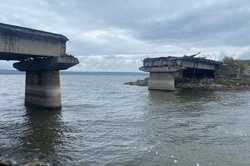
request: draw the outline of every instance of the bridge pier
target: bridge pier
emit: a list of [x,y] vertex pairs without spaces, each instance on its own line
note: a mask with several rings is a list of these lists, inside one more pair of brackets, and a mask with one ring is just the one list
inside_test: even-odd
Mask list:
[[61,109],[61,102],[60,79],[60,70],[65,70],[79,63],[77,58],[70,56],[60,56],[62,57],[44,58],[38,58],[14,63],[13,67],[21,71],[26,71],[25,92],[25,106],[30,107],[35,107],[51,109]]
[[174,91],[175,89],[175,74],[173,73],[162,73],[150,72],[149,80],[148,85],[149,90],[157,90]]
[[56,71],[28,71],[26,72],[25,93],[25,106],[30,107],[39,107],[53,109],[60,109],[61,107],[61,101],[60,80],[60,75],[58,70]]

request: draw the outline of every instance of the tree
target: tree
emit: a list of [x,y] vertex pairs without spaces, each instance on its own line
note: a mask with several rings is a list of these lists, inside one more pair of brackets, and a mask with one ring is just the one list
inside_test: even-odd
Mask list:
[[238,61],[233,58],[234,57],[229,57],[225,56],[223,59],[223,63],[227,65],[237,65],[238,63],[236,62]]
[[225,56],[223,59],[223,63],[227,65],[235,65],[239,66],[241,71],[245,70],[247,68],[248,64],[249,63],[245,63],[244,61],[237,59],[232,58],[234,57],[229,57]]

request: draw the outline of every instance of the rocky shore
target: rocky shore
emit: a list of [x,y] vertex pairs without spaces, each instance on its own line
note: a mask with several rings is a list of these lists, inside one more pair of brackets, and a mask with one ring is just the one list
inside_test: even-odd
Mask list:
[[180,80],[182,81],[178,80],[176,82],[176,88],[179,89],[196,89],[209,90],[218,91],[237,90],[250,90],[250,83],[249,85],[246,81],[238,80],[226,80],[220,81],[222,80],[207,79],[204,79],[200,80]]
[[[180,80],[177,79],[176,82],[176,88],[179,89],[198,89],[207,90],[218,91],[237,90],[250,90],[250,82],[248,85],[248,82],[240,80],[223,80],[225,81],[211,79],[193,80],[182,79]],[[144,78],[146,79],[136,81],[126,82],[125,85],[140,86],[148,86],[148,79],[150,78]]]
[[204,90],[219,91],[237,90],[250,90],[250,85],[225,85],[213,83],[212,84],[204,86],[200,85],[193,85],[195,84],[189,85],[177,86],[177,89],[200,89]]
[[49,163],[40,161],[37,159],[36,159],[32,161],[27,162],[23,164],[17,163],[17,162],[13,160],[9,160],[3,159],[0,158],[0,166],[21,166],[19,165],[28,166],[51,166]]
[[213,84],[206,88],[207,90],[220,91],[235,90],[250,90],[250,85],[225,85],[217,84]]
[[146,79],[134,81],[128,82],[125,83],[125,85],[139,86],[148,86],[148,78],[144,78]]

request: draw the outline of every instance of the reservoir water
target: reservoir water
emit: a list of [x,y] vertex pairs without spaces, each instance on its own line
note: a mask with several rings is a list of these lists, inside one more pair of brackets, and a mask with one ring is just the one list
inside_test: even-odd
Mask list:
[[148,91],[146,87],[129,86],[122,83],[143,78],[143,75],[95,74],[84,74],[82,75],[61,75],[61,83],[63,107],[61,111],[32,110],[23,107],[24,93],[24,85],[25,79],[24,75],[0,75],[0,158],[15,161],[18,166],[35,159],[55,165],[90,166],[196,166],[250,166],[250,91],[226,91],[222,92],[196,91],[184,91],[170,92]]

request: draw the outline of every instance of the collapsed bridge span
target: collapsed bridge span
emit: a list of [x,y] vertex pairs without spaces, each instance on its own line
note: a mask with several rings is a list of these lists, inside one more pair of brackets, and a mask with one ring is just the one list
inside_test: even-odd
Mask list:
[[147,58],[143,60],[143,66],[139,68],[142,71],[151,73],[150,74],[150,75],[148,83],[149,89],[156,90],[167,90],[171,91],[176,89],[175,82],[176,78],[193,78],[197,79],[208,78],[214,78],[215,74],[215,72],[222,64],[222,62],[220,62],[203,58],[200,58],[192,56],[184,56],[182,57],[165,57],[151,58]]

